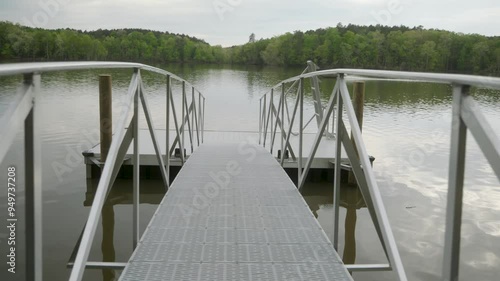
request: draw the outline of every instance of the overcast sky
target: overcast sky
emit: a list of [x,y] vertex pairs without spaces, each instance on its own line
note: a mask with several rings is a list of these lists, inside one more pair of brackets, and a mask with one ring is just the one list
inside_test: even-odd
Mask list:
[[31,26],[49,28],[70,28],[86,30],[124,28],[141,28],[187,34],[203,39],[211,44],[227,46],[245,43],[251,33],[255,33],[257,39],[270,37],[297,30],[303,31],[325,27],[336,26],[338,22],[364,25],[371,24],[419,26],[449,30],[458,32],[500,36],[500,0],[316,0],[304,0],[300,1],[286,0],[130,0],[0,0],[0,19]]

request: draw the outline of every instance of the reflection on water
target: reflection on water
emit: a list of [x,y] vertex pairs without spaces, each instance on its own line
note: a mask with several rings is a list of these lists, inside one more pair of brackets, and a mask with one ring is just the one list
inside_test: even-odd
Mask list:
[[[101,213],[102,233],[101,245],[100,246],[103,262],[116,262],[115,233],[121,234],[115,231],[115,206],[124,205],[132,206],[133,202],[133,184],[131,180],[118,179],[112,188],[106,200]],[[140,204],[147,204],[158,205],[164,197],[165,193],[163,182],[159,181],[146,181],[141,183]],[[94,179],[87,179],[87,188],[85,194],[84,206],[91,207],[97,188],[98,180]],[[120,272],[113,269],[106,268],[102,270],[102,281],[113,281],[118,279]],[[77,242],[70,261],[74,260],[79,242]],[[131,222],[132,212],[130,214],[128,222],[130,231],[132,230],[132,226]],[[144,215],[140,213],[142,220],[149,220],[149,218],[144,218]],[[129,259],[127,258],[120,262],[125,262]],[[95,240],[99,241],[97,234]],[[118,247],[122,246],[118,243]],[[132,241],[129,241],[131,246]]]
[[[451,116],[451,90],[449,86],[420,83],[377,81],[367,81],[363,134],[368,152],[375,157],[374,170],[409,280],[439,280],[441,271]],[[69,273],[65,266],[86,221],[92,196],[90,191],[83,197],[88,185],[85,176],[85,166],[80,153],[98,142],[98,75],[107,72],[113,75],[113,115],[119,116],[120,100],[125,96],[131,75],[129,70],[101,70],[46,74],[42,76],[41,96],[38,100],[42,142],[44,215],[44,280],[67,280]],[[303,68],[241,67],[178,65],[161,66],[195,83],[207,98],[205,126],[206,130],[258,130],[259,97],[272,85],[301,72]],[[500,185],[474,140],[468,138],[461,260],[461,280],[497,280],[500,272]],[[97,238],[90,253],[90,261],[108,260],[127,261],[132,252],[130,180],[119,180],[110,199],[111,208],[104,210],[103,227],[99,226],[97,235],[113,242],[101,245]],[[340,224],[339,250],[346,262],[367,263],[385,263],[385,256],[366,208],[352,208],[358,195],[352,193],[339,215],[347,220]],[[305,198],[327,234],[331,239],[333,218],[331,183],[309,183],[305,190]],[[143,79],[156,128],[165,128],[165,102],[164,79],[154,74],[144,73]],[[500,132],[500,92],[473,89],[472,94],[496,133]],[[141,208],[141,229],[145,229],[162,196],[161,181],[142,181],[143,192]],[[21,77],[0,78],[0,112],[4,112],[12,98]],[[0,171],[5,171],[8,165],[23,165],[23,140],[18,136],[5,160],[0,166]],[[395,276],[389,272],[353,273],[357,281],[395,280]],[[118,277],[118,273],[90,270],[85,273],[84,280],[99,280]],[[328,99],[334,80],[322,79],[323,99]],[[0,208],[6,203],[6,194],[0,193]],[[310,96],[306,95],[305,104],[312,108]],[[58,172],[53,168],[64,164],[66,169]],[[0,280],[11,278],[1,271]],[[5,173],[0,173],[0,182],[5,182]],[[0,220],[6,220],[5,212],[0,212]],[[141,127],[146,127],[145,119],[141,117]],[[6,232],[0,229],[0,241]],[[17,279],[23,281],[22,274]]]
[[[102,262],[115,262],[114,233],[115,216],[113,204],[106,202],[102,210],[102,229],[103,227],[101,248],[102,252]],[[115,280],[115,270],[109,269],[103,269],[102,272],[103,277],[103,281],[111,281]]]
[[[346,183],[342,183],[340,193],[340,207],[344,209],[343,216],[340,216],[340,222],[344,219],[344,225],[343,229],[339,229],[339,231],[343,230],[344,241],[339,242],[345,246],[341,256],[342,259],[345,264],[356,264],[356,239],[355,235],[356,231],[357,215],[357,210],[366,207],[363,197],[358,187],[350,185]],[[316,218],[318,218],[318,211],[320,206],[329,205],[333,205],[333,183],[324,182],[322,183],[305,183],[302,193],[306,201]],[[333,233],[333,229],[325,229],[325,231]]]

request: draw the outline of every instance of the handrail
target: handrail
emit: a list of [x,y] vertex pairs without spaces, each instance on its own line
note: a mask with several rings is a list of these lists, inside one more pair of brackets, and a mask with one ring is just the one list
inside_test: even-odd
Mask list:
[[[460,233],[466,132],[469,128],[496,175],[500,180],[500,141],[468,92],[470,86],[500,90],[500,78],[457,74],[449,74],[353,69],[331,69],[304,73],[297,76],[281,81],[260,98],[259,127],[261,145],[266,146],[266,137],[268,133],[268,120],[276,117],[275,130],[271,122],[270,133],[273,139],[279,127],[282,133],[281,156],[280,163],[284,164],[284,150],[290,149],[291,154],[290,138],[296,115],[299,115],[299,154],[291,160],[297,163],[298,175],[298,189],[302,189],[319,145],[331,117],[335,126],[336,139],[334,197],[334,235],[332,244],[336,249],[338,243],[341,152],[343,146],[365,201],[386,255],[389,261],[389,266],[371,265],[356,265],[353,270],[393,270],[397,273],[399,280],[406,280],[406,276],[374,174],[354,111],[346,83],[347,75],[354,75],[357,79],[370,78],[449,84],[453,86],[453,117],[448,196],[446,217],[445,252],[443,266],[443,280],[458,280]],[[314,140],[312,147],[304,166],[302,153],[303,115],[304,79],[319,77],[335,78],[336,82]],[[282,106],[282,94],[276,111],[272,92],[285,92],[286,85],[293,83],[289,90],[299,83],[295,105],[291,119],[286,120],[279,110]],[[348,133],[343,121],[344,108],[350,125],[352,137]],[[272,140],[269,151],[273,151],[274,142]],[[335,106],[337,113],[333,114]]]
[[[266,147],[267,132],[269,126],[269,122],[266,118],[270,119],[270,127],[271,139],[270,152],[273,153],[274,142],[278,126],[278,122],[285,120],[284,116],[280,117],[278,116],[280,111],[283,110],[282,116],[286,110],[288,123],[290,120],[290,116],[287,97],[300,81],[300,77],[307,73],[317,72],[318,67],[313,61],[308,61],[307,66],[292,84],[285,90],[286,79],[259,98],[259,144],[263,143],[264,147]],[[312,93],[315,112],[311,115],[305,125],[300,129],[304,130],[312,123],[313,119],[316,119],[318,128],[324,115],[325,108],[322,104],[320,86],[320,81],[317,76],[308,76],[310,79]],[[281,88],[282,94],[279,99],[278,110],[274,107],[274,98],[273,91]],[[334,137],[333,127],[331,133],[329,130],[328,124],[325,134],[329,138]],[[290,134],[297,136],[297,132],[290,131]],[[267,100],[268,96],[270,101],[268,109],[267,107]],[[273,122],[273,117],[276,117],[276,123]],[[285,131],[281,133],[284,135]],[[262,134],[264,138],[262,141]],[[282,137],[283,140],[286,137]]]
[[272,88],[278,88],[283,83],[289,83],[304,78],[310,78],[315,76],[322,77],[335,77],[342,74],[345,75],[354,75],[359,77],[357,78],[376,78],[387,79],[404,80],[418,82],[426,82],[444,84],[453,84],[474,86],[482,88],[499,89],[500,87],[500,78],[488,76],[467,75],[461,74],[432,73],[400,71],[379,70],[363,69],[332,69],[328,70],[324,70],[302,74],[282,81],[274,86]]
[[[155,67],[139,63],[121,62],[111,62],[90,61],[86,62],[53,62],[31,63],[22,63],[0,64],[0,76],[10,76],[19,74],[40,73],[80,70],[103,69],[136,69],[143,70],[159,74],[165,76],[170,76],[171,78],[180,82],[184,81],[189,87],[195,87],[192,84],[180,77],[168,71]],[[206,97],[197,90],[197,92],[201,94],[204,99]]]
[[[133,244],[135,248],[140,237],[139,228],[139,193],[140,189],[139,160],[139,109],[142,105],[166,190],[169,186],[169,163],[172,152],[177,145],[181,153],[181,161],[185,162],[184,147],[185,124],[188,123],[188,132],[191,142],[191,152],[195,144],[199,146],[203,141],[204,130],[205,98],[194,86],[178,76],[161,69],[143,64],[116,62],[58,62],[54,63],[34,63],[0,64],[0,76],[24,75],[23,81],[13,102],[0,119],[0,128],[5,134],[0,135],[0,161],[2,161],[13,141],[16,131],[23,121],[25,125],[26,210],[27,246],[27,264],[26,268],[27,280],[42,280],[42,258],[41,247],[42,243],[41,212],[42,203],[41,188],[41,154],[39,135],[35,132],[40,128],[36,122],[36,103],[41,73],[61,71],[99,69],[132,69],[133,73],[126,98],[125,104],[118,123],[101,176],[88,219],[86,223],[71,274],[69,280],[76,281],[82,279],[85,267],[93,268],[95,264],[110,268],[121,267],[123,263],[96,263],[87,261],[105,200],[123,162],[129,146],[134,142],[133,168]],[[164,157],[161,153],[141,76],[141,70],[156,73],[166,77],[166,151]],[[174,92],[172,85],[174,80],[183,84],[181,122],[178,122],[173,96]],[[171,114],[175,122],[176,140],[183,139],[170,145],[170,126]],[[191,90],[189,106],[185,90],[188,86]]]

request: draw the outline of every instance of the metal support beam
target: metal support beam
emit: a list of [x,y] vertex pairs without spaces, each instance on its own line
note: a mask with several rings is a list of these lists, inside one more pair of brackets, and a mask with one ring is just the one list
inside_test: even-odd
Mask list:
[[[43,280],[42,229],[42,200],[41,157],[41,151],[40,134],[38,133],[39,127],[36,116],[37,105],[35,103],[40,84],[40,75],[34,74],[25,74],[23,83],[28,89],[33,87],[33,101],[31,109],[26,117],[24,125],[25,141],[25,208],[26,212],[25,216],[26,224],[26,280],[33,281]],[[18,114],[22,114],[18,110]],[[15,171],[16,175],[19,172]]]
[[133,147],[134,154],[133,157],[133,220],[132,224],[133,242],[133,249],[135,249],[140,238],[139,208],[140,200],[140,168],[139,135],[139,113],[140,101],[139,92],[136,92],[134,99],[134,104],[133,129],[133,140],[134,138]]
[[144,112],[153,144],[157,158],[158,163],[160,168],[162,177],[165,185],[165,189],[168,190],[169,186],[169,182],[167,178],[167,174],[165,169],[165,165],[163,159],[160,147],[156,136],[156,132],[153,123],[147,99],[143,91],[142,80],[139,87],[140,96]]
[[122,140],[118,148],[118,152],[115,157],[116,159],[113,165],[111,174],[110,183],[110,187],[113,186],[115,180],[124,161],[127,152],[133,140],[134,130],[133,120],[131,120],[128,124],[128,125]]
[[300,191],[305,182],[305,180],[310,169],[311,165],[320,143],[323,137],[323,134],[326,128],[329,118],[333,111],[334,105],[335,100],[338,95],[338,91],[339,87],[337,83],[334,88],[331,96],[327,106],[327,111],[323,118],[322,122],[319,126],[318,131],[315,136],[315,140],[313,141],[313,145],[304,169],[304,174],[300,180],[299,185],[299,189]]
[[202,111],[201,94],[202,93],[198,92],[198,127],[200,131],[200,135],[201,137],[202,125]]
[[203,113],[202,117],[203,115],[201,126],[202,124],[202,144],[204,141],[204,129],[205,125],[204,127],[205,123],[204,125],[205,115],[205,103],[206,99],[204,97],[203,100]]
[[445,238],[444,253],[443,276],[443,280],[448,281],[457,281],[459,274],[460,247],[462,214],[462,206],[463,188],[465,164],[465,157],[467,128],[462,118],[462,110],[464,97],[468,95],[469,87],[460,85],[454,85],[453,90],[452,127],[449,166],[449,175],[447,199]]
[[[198,117],[196,104],[195,91],[194,87],[192,87],[192,96],[193,112],[192,117],[193,115],[193,128],[196,128],[196,132],[197,146],[200,146],[200,132],[198,124]],[[198,107],[200,106],[198,103]]]
[[[264,128],[264,132],[263,145],[265,148],[266,144],[267,137],[267,133],[269,126],[269,122],[271,122],[271,129],[272,127],[272,107],[274,103],[273,102],[273,90],[272,90],[270,95],[269,104],[269,108],[267,114],[267,120],[265,121]],[[272,132],[271,133],[272,135]]]
[[194,116],[196,112],[196,104],[194,98],[194,87],[192,87],[192,91],[191,96],[192,96],[191,101],[191,106],[193,106],[193,114],[191,114],[191,120],[190,133],[192,137],[191,144],[192,147],[193,145],[193,141],[195,137],[194,135],[195,121]]
[[279,116],[281,111],[281,96],[280,94],[280,99],[278,103],[278,110],[276,110],[276,108],[273,103],[272,108],[273,115],[277,116],[276,117],[276,120],[274,126],[274,130],[272,130],[271,140],[271,144],[270,149],[271,155],[273,155],[273,151],[275,140],[276,135],[278,127],[278,123],[282,124],[281,123],[280,118]]
[[301,179],[302,175],[303,161],[303,130],[304,108],[303,102],[304,90],[304,78],[301,78],[299,86],[299,142],[298,169],[298,184],[300,184]]
[[[177,135],[172,145],[170,153],[172,154],[174,150],[176,145],[179,143],[181,143],[180,140],[180,135]],[[180,127],[180,131],[184,130],[184,126],[186,125],[188,117],[188,115],[187,114],[182,122],[183,121],[182,127],[181,125]],[[188,114],[193,110],[192,104],[188,110]],[[183,157],[184,157],[183,154],[182,152],[181,155]],[[182,149],[181,151],[183,151]]]
[[[275,108],[274,105],[274,89],[271,89],[269,109],[270,123],[270,137],[272,137],[273,133],[273,124],[274,116],[273,109]],[[270,148],[271,154],[272,152],[272,144]],[[265,138],[264,143],[265,145],[266,139],[266,138]],[[267,128],[266,131],[267,133]]]
[[284,127],[285,125],[284,114],[285,108],[284,106],[286,102],[285,89],[285,85],[283,82],[281,88],[282,89],[281,98],[281,126],[280,124],[281,132],[281,153],[283,156],[284,158],[285,151],[285,147],[284,143],[285,133]]
[[[323,117],[323,110],[321,102],[321,94],[320,89],[319,80],[318,76],[313,76],[309,79],[311,79],[311,84],[313,99],[315,110],[316,115],[315,113],[318,128],[320,128],[321,123],[324,118]],[[309,71],[307,72],[313,72],[317,71],[318,67],[315,63],[311,61],[307,61],[308,66],[307,70]]]
[[122,113],[117,126],[118,129],[112,142],[109,152],[96,192],[83,234],[81,243],[75,261],[75,267],[72,271],[69,280],[72,281],[78,281],[82,279],[86,263],[90,252],[90,248],[95,234],[100,213],[107,195],[112,184],[112,174],[117,158],[119,151],[119,147],[124,139],[126,131],[124,130],[128,117],[130,114],[130,105],[138,88],[138,83],[139,77],[138,70],[136,70],[133,75],[129,87],[127,99],[127,104],[129,105]]
[[371,271],[369,272],[376,271],[388,271],[392,270],[392,267],[388,264],[346,264],[345,266],[348,271],[353,272],[362,272]]
[[[107,269],[122,270],[126,267],[128,263],[124,262],[90,262],[90,261],[85,264],[85,268],[88,269]],[[75,263],[71,262],[66,264],[68,268],[73,268]]]
[[340,77],[339,79],[340,85],[340,94],[342,97],[350,124],[354,142],[355,142],[360,161],[369,187],[370,195],[373,199],[375,212],[379,220],[382,231],[383,240],[387,248],[388,259],[399,279],[403,281],[407,280],[403,265],[401,260],[388,218],[378,185],[375,179],[367,151],[363,141],[360,129],[355,115],[354,110],[349,94],[346,83],[344,78]]
[[[179,141],[181,137],[181,130],[178,123],[177,116],[175,108],[175,104],[174,102],[173,95],[171,87],[169,89],[170,93],[171,94],[166,97],[170,99],[170,100],[173,118],[176,131],[176,138],[172,145],[171,149],[170,147],[169,155],[173,155],[172,154],[178,142],[179,148],[182,153],[181,154],[181,163],[184,164],[185,160],[185,156],[183,152],[184,150],[183,142]],[[184,128],[184,126],[181,127]]]
[[[286,140],[287,136],[286,132],[281,135],[281,138],[283,142],[283,146],[287,148],[294,161],[296,160],[295,154],[292,145],[289,143],[285,143],[284,140]],[[273,104],[273,112],[275,116],[276,114],[276,128],[278,127],[282,128],[283,133],[284,131],[284,125],[281,119],[277,117],[281,114],[280,113],[279,111],[276,111],[276,109]],[[271,150],[274,145],[274,138],[271,143]],[[276,135],[277,129],[275,129],[273,135]],[[280,109],[283,104],[280,103]]]
[[[285,144],[287,144],[290,148],[291,149],[290,141],[289,142],[292,132],[295,119],[296,113],[297,112],[300,99],[300,95],[298,94],[297,93],[296,101],[294,107],[293,113],[292,114],[292,118],[290,122],[288,132],[286,136],[286,139]],[[295,155],[293,155],[291,150],[290,151],[293,160],[296,161],[296,159]],[[283,166],[284,161],[284,157],[281,158],[281,165]],[[282,153],[282,157],[284,155],[284,153]]]
[[[182,126],[181,135],[181,143],[182,143],[181,147],[184,148],[185,148],[185,130],[184,126],[185,112],[185,108],[184,103],[186,99],[185,98],[186,94],[185,83],[186,82],[182,81],[182,85],[181,108],[181,119],[183,122],[181,128]],[[181,154],[184,154],[184,152],[185,151],[181,150]]]
[[261,144],[262,128],[262,99],[259,99],[259,133],[258,142],[259,146]]
[[[296,160],[296,157],[292,146],[290,143],[284,142],[284,147],[286,147],[289,151],[291,156],[294,161]],[[284,130],[284,126],[280,118],[277,118],[276,121],[277,126],[278,128],[278,126]],[[285,133],[284,132],[281,136],[281,137],[283,141],[287,139],[287,134]],[[279,111],[278,113],[274,107],[273,112],[277,117],[279,115]],[[275,146],[274,145],[274,141],[273,139],[271,147]],[[275,135],[277,130],[277,129],[275,131]],[[282,155],[284,155],[283,153]]]
[[[338,250],[339,231],[340,199],[341,175],[341,138],[343,137],[343,133],[341,129],[342,116],[343,112],[342,98],[339,92],[337,92],[337,106],[336,131],[337,133],[335,155],[334,180],[333,192],[334,218],[333,226],[334,230],[333,245],[336,250]],[[337,81],[336,86],[338,90],[339,81]]]
[[171,90],[170,92],[171,79],[170,75],[167,75],[166,80],[166,143],[165,162],[166,166],[167,180],[170,186],[170,148],[170,144],[169,146],[170,140],[170,100]]
[[[358,158],[355,145],[353,144],[352,140],[349,136],[348,132],[342,119],[338,118],[339,125],[337,139],[338,145],[343,144],[348,158],[350,162],[351,168],[357,182],[362,195],[374,225],[376,231],[378,235],[384,251],[388,258],[388,255],[386,246],[380,225],[379,220],[375,211],[375,207],[373,201],[369,188],[366,177],[362,169],[363,168]],[[338,217],[336,217],[337,221],[337,230],[338,228]],[[340,200],[340,192],[339,193],[337,198]],[[338,206],[336,210],[338,214]],[[338,204],[340,204],[339,200]]]
[[[182,103],[184,107],[183,110],[183,121],[184,121],[182,125],[183,141],[183,147],[185,147],[184,136],[185,129],[184,125],[186,121],[187,122],[188,128],[188,134],[190,142],[191,154],[194,150],[193,143],[193,139],[191,127],[190,114],[192,114],[192,111],[193,103],[188,107],[187,97],[185,88],[185,84],[183,81],[183,94],[182,99],[183,97],[183,103]],[[184,115],[185,112],[185,117]]]
[[485,157],[489,162],[498,179],[500,180],[500,140],[494,130],[481,112],[478,106],[471,96],[465,94],[462,99],[461,118],[474,137]]

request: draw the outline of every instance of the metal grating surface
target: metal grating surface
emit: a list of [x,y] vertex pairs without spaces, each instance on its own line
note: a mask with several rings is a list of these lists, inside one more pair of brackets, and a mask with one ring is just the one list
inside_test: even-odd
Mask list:
[[300,194],[276,160],[264,148],[249,145],[224,143],[219,145],[202,145],[189,159],[181,170],[169,191],[159,206],[131,259],[120,277],[120,281],[157,280],[215,280],[353,280]]

